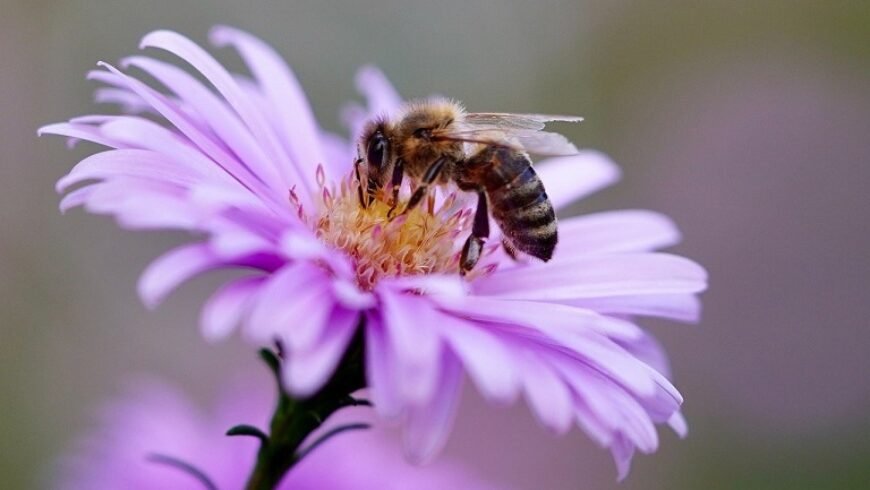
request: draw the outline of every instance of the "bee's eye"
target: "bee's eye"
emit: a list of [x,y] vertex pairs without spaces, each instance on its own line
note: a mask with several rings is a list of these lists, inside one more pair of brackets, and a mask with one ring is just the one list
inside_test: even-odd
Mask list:
[[367,146],[367,164],[375,168],[380,169],[386,164],[387,150],[387,140],[381,132],[376,132],[370,139]]

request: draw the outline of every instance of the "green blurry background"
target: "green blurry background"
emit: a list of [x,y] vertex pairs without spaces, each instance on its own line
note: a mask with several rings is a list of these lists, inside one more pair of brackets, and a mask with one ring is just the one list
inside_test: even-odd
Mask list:
[[[99,60],[115,61],[135,51],[140,36],[155,28],[176,29],[204,44],[208,27],[219,22],[247,29],[276,46],[295,68],[324,126],[339,131],[338,110],[354,93],[352,75],[361,64],[380,65],[406,97],[443,93],[465,101],[471,110],[581,113],[587,122],[567,130],[580,145],[608,151],[624,170],[623,182],[572,209],[576,212],[643,206],[675,217],[687,237],[677,251],[700,261],[711,273],[711,291],[705,295],[705,319],[700,326],[652,324],[672,355],[676,382],[684,394],[692,433],[685,442],[665,433],[659,454],[639,457],[623,489],[768,489],[870,488],[870,298],[867,291],[870,272],[870,2],[758,2],[445,0],[440,2],[368,1],[198,1],[0,0],[0,377],[0,488],[45,488],[56,455],[91,424],[94,408],[130,374],[151,371],[173,380],[204,400],[227,374],[254,366],[250,350],[237,342],[207,346],[196,332],[197,306],[221,278],[212,276],[193,282],[156,311],[147,313],[135,296],[135,278],[149,260],[181,239],[177,235],[123,233],[110,220],[77,212],[60,217],[53,182],[91,148],[66,151],[61,139],[36,139],[37,126],[96,111],[84,73]],[[611,459],[578,431],[557,439],[539,429],[525,407],[491,408],[469,389],[447,452],[489,478],[522,489],[617,488]],[[238,68],[239,60],[221,52],[219,58]]]

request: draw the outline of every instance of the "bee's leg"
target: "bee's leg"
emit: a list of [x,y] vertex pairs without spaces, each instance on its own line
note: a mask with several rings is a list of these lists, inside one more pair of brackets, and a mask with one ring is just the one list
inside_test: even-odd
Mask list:
[[478,204],[475,214],[471,234],[468,238],[463,247],[460,259],[460,275],[463,276],[473,269],[480,258],[485,241],[489,236],[489,222],[487,201],[487,197],[483,191],[478,191]]
[[368,201],[365,196],[364,185],[361,175],[359,167],[363,160],[361,158],[357,158],[354,163],[354,168],[355,174],[358,184],[358,196],[360,204],[362,208],[368,208]]
[[427,194],[430,186],[439,176],[444,167],[447,159],[443,157],[437,160],[431,165],[427,169],[420,184],[415,190],[408,202],[403,214],[408,212],[417,206]]
[[391,180],[392,192],[392,198],[390,204],[390,208],[386,217],[390,218],[398,204],[398,198],[404,174],[404,163],[402,159],[397,159],[393,171]]

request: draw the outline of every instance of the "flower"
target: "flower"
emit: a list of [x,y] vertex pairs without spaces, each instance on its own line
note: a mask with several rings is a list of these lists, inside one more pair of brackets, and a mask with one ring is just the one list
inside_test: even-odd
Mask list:
[[[146,35],[140,47],[164,50],[187,62],[207,83],[169,63],[145,56],[125,58],[121,66],[142,71],[165,88],[162,93],[105,62],[88,76],[107,85],[96,92],[97,101],[119,103],[124,115],[91,115],[44,127],[40,131],[98,143],[110,149],[85,158],[58,182],[62,211],[82,204],[90,212],[113,215],[123,227],[134,229],[178,229],[196,232],[202,239],[175,249],[154,261],[143,274],[138,289],[146,305],[154,306],[186,279],[209,270],[242,268],[252,273],[226,283],[203,305],[201,326],[206,340],[222,339],[241,323],[244,337],[261,346],[280,340],[288,354],[282,376],[289,392],[302,397],[315,393],[332,374],[360,324],[364,330],[366,375],[372,401],[380,415],[403,422],[407,456],[416,463],[430,459],[444,445],[457,406],[464,373],[491,402],[506,404],[523,395],[541,424],[559,434],[576,424],[614,454],[621,478],[626,474],[635,448],[647,454],[658,447],[655,423],[668,423],[682,434],[686,431],[679,410],[683,398],[663,373],[662,353],[634,318],[648,316],[695,322],[700,312],[696,294],[706,287],[706,271],[689,259],[652,251],[675,243],[680,237],[671,220],[657,213],[638,210],[606,212],[561,220],[556,254],[547,264],[530,259],[512,262],[491,237],[479,265],[463,279],[456,264],[459,247],[469,232],[472,210],[463,193],[443,192],[405,217],[389,220],[386,206],[360,207],[352,169],[356,152],[352,143],[319,128],[297,80],[270,46],[246,33],[225,26],[211,31],[212,43],[236,48],[252,75],[231,74],[203,49],[178,33],[159,31]],[[617,180],[618,169],[604,154],[585,150],[576,155],[542,161],[536,168],[556,209]],[[358,87],[368,99],[367,107],[349,106],[344,115],[354,135],[372,115],[395,113],[402,100],[380,72],[368,67],[357,76]]]
[[[77,442],[61,457],[55,476],[54,488],[66,490],[171,489],[210,488],[201,482],[209,481],[213,488],[224,489],[243,488],[255,462],[258,442],[250,437],[228,437],[224,434],[228,428],[241,420],[265,424],[273,405],[263,384],[254,379],[238,380],[222,394],[210,410],[204,412],[176,388],[154,379],[143,377],[130,384],[124,393],[103,406],[95,429]],[[369,430],[352,432],[331,439],[310,452],[282,481],[277,489],[442,489],[446,488],[495,489],[494,485],[479,479],[462,466],[449,462],[426,468],[412,466],[403,461],[399,449],[382,429],[375,427]],[[355,422],[366,412],[341,413]]]

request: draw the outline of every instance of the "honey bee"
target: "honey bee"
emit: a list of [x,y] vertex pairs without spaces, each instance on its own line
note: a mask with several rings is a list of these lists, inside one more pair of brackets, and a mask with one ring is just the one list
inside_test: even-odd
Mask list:
[[[467,113],[459,103],[441,98],[407,104],[396,118],[378,117],[367,124],[359,141],[356,172],[360,185],[359,201],[365,206],[391,184],[390,216],[395,211],[402,179],[406,176],[416,185],[403,213],[415,208],[427,194],[430,186],[453,183],[461,190],[478,194],[478,200],[471,233],[463,247],[460,259],[460,274],[464,275],[473,269],[481,256],[484,244],[489,236],[489,212],[503,232],[503,248],[515,260],[519,251],[545,261],[552,257],[557,241],[557,225],[555,212],[542,183],[532,166],[529,152],[541,155],[568,155],[577,153],[577,148],[560,134],[543,131],[545,123],[553,121],[580,122],[580,117],[536,114]],[[360,172],[360,166],[364,167],[365,187]]]

